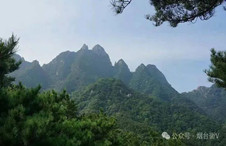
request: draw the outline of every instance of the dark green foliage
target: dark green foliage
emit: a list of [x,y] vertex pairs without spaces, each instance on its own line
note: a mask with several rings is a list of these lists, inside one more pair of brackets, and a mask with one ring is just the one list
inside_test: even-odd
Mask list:
[[177,140],[165,140],[160,137],[160,134],[152,130],[146,130],[146,135],[144,137],[132,132],[127,132],[116,127],[116,119],[109,117],[102,113],[93,113],[78,115],[75,103],[71,100],[66,92],[63,92],[59,94],[54,91],[49,91],[40,93],[40,87],[31,89],[27,89],[20,84],[18,85],[0,89],[0,145],[14,146],[23,145],[33,145],[37,146],[42,145],[59,146],[63,145],[80,146],[108,146],[112,145],[127,146],[133,146],[142,145],[146,146],[153,145],[170,145],[181,144],[181,141]]
[[215,83],[218,87],[222,87],[226,89],[226,51],[221,51],[217,52],[213,49],[211,49],[211,63],[212,63],[209,70],[205,70],[205,72],[209,77],[209,81]]
[[[146,16],[147,19],[153,21],[155,25],[155,26],[159,26],[163,23],[165,22],[169,22],[172,27],[176,27],[179,23],[190,22],[192,22],[199,18],[202,20],[207,20],[213,16],[215,8],[221,5],[226,1],[224,0],[149,0],[150,5],[154,6],[155,10],[155,14],[153,16],[147,15]],[[114,9],[117,14],[122,13],[125,8],[133,1],[131,0],[112,0],[111,3]]]
[[214,84],[213,86],[209,88],[205,87],[199,87],[198,89],[191,91],[193,92],[183,93],[182,95],[183,97],[193,101],[197,105],[210,117],[215,120],[220,122],[221,123],[226,123],[226,91],[223,89],[217,88]]
[[0,94],[0,99],[1,103],[0,110],[0,145],[70,145],[122,145],[125,139],[116,137],[115,130],[115,119],[105,116],[103,113],[78,116],[76,107],[74,102],[70,100],[69,96],[65,91],[60,94],[53,91],[43,92],[45,93],[40,93],[40,87],[32,89],[26,89],[21,85],[20,85],[9,88],[1,89]]
[[16,70],[19,66],[21,62],[20,61],[16,62],[16,61],[13,57],[14,54],[16,50],[16,47],[18,43],[18,39],[13,35],[6,41],[5,41],[0,38],[0,88],[4,87],[9,86],[14,79],[13,77],[9,77],[8,74]]

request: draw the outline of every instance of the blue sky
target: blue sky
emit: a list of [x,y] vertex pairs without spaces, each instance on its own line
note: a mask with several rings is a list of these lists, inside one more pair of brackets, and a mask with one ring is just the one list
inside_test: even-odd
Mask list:
[[135,1],[120,15],[114,15],[109,0],[75,0],[37,0],[1,0],[0,11],[2,20],[0,24],[0,37],[7,38],[13,33],[20,37],[20,41],[18,51],[19,54],[29,61],[37,60],[42,64],[47,63],[60,53],[67,50],[78,51],[85,42],[91,48],[96,44],[103,46],[110,57],[113,64],[120,59],[123,58],[133,72],[140,63],[149,64],[155,64],[164,74],[171,85],[180,92],[189,91],[201,86],[210,86],[211,84],[207,81],[207,77],[203,71],[210,65],[210,49],[214,47],[218,50],[226,50],[225,44],[226,42],[226,13],[221,6],[218,7],[213,18],[207,21],[202,21],[198,20],[195,24],[189,23],[181,24],[176,28],[172,28],[166,23],[159,27],[152,26],[152,22],[148,21],[144,18],[145,14],[154,14],[153,8],[149,6],[148,0],[144,1]]

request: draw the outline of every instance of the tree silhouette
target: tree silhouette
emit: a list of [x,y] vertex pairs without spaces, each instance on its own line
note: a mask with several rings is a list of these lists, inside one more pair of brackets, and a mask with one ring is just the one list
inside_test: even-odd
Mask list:
[[212,63],[209,70],[205,70],[205,72],[209,77],[209,81],[215,83],[218,87],[222,87],[226,89],[226,51],[221,51],[217,52],[213,49],[211,49],[211,63]]
[[[159,26],[165,22],[169,22],[172,27],[176,27],[179,23],[192,22],[193,22],[197,19],[206,20],[210,19],[214,14],[216,6],[223,5],[223,4],[226,0],[149,0],[150,5],[154,6],[155,10],[156,11],[154,15],[146,15],[146,19],[153,21],[155,26]],[[131,0],[112,0],[111,3],[113,7],[115,12],[118,14],[122,13],[127,6],[133,1]],[[225,6],[222,7],[226,10]]]
[[10,85],[13,80],[14,82],[14,78],[13,77],[9,77],[8,74],[18,69],[21,62],[16,62],[16,61],[13,57],[13,56],[15,53],[17,44],[18,44],[19,39],[17,39],[13,34],[8,40],[4,41],[4,40],[0,38],[0,88],[3,87]]

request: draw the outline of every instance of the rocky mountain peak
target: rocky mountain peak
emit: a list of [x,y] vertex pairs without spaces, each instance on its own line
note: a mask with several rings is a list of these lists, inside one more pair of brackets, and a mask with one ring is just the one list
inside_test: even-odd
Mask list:
[[126,65],[125,61],[122,59],[120,59],[116,64],[122,65]]
[[136,71],[142,70],[146,69],[146,67],[143,63],[139,65],[136,69]]
[[155,65],[149,64],[146,66],[148,69],[152,69],[156,70],[157,68]]
[[85,44],[84,43],[81,49],[82,50],[88,50],[88,46]]
[[40,66],[39,61],[35,60],[32,62],[32,65],[36,66]]
[[99,55],[107,55],[107,54],[104,49],[103,47],[98,44],[94,46],[92,50],[93,52]]

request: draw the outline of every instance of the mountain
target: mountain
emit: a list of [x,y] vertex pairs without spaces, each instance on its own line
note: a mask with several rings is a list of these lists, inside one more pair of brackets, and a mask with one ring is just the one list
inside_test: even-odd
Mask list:
[[122,80],[126,85],[135,90],[146,94],[153,95],[167,101],[174,97],[178,94],[171,86],[167,81],[162,73],[158,70],[156,66],[152,65],[141,65],[137,68],[135,72],[131,72],[128,67],[126,63],[121,59],[117,62],[113,66],[108,55],[105,51],[103,47],[99,45],[94,46],[90,51],[88,46],[84,44],[80,50],[76,52],[67,51],[61,53],[49,63],[45,64],[41,67],[36,61],[32,63],[26,61],[18,55],[14,57],[23,62],[20,69],[12,74],[12,75],[16,77],[17,82],[20,81],[28,87],[32,87],[41,84],[44,89],[55,89],[59,91],[65,89],[69,92],[77,91],[90,84],[102,78],[114,78]]
[[187,93],[182,93],[182,96],[192,101],[198,105],[203,111],[213,119],[218,121],[222,123],[226,123],[226,90],[221,88],[219,88],[214,85],[210,87],[200,87],[195,90],[192,91]]
[[[103,110],[107,114],[116,117],[119,123],[120,128],[130,131],[142,132],[146,130],[140,128],[141,124],[144,128],[147,127],[151,127],[160,131],[166,131],[170,133],[177,132],[184,132],[205,131],[209,131],[213,130],[215,131],[220,127],[215,122],[207,117],[207,115],[192,102],[188,100],[187,101],[180,99],[173,100],[167,103],[158,101],[154,98],[137,92],[133,90],[128,88],[124,83],[119,80],[113,79],[102,79],[80,91],[72,93],[72,97],[78,104],[78,109],[81,114],[88,113],[94,113]],[[131,123],[134,125],[131,128]],[[140,130],[142,131],[135,131]]]
[[77,90],[89,84],[94,82],[100,78],[107,78],[113,76],[113,68],[110,59],[108,55],[100,45],[95,45],[92,50],[88,50],[88,49],[83,47],[77,52],[75,57],[71,66],[71,69],[68,75],[61,86],[61,89],[66,88],[68,92],[73,92],[71,91]]
[[127,65],[124,61],[125,60],[121,59],[116,63],[115,62],[114,68],[115,72],[114,73],[114,78],[118,79],[122,81],[126,84],[130,84],[129,83],[132,77],[132,74],[129,69]]
[[45,89],[49,86],[51,81],[50,81],[49,77],[40,65],[38,61],[34,61],[30,63],[30,62],[25,61],[23,57],[22,59],[19,55],[15,55],[16,60],[21,60],[22,62],[19,69],[9,75],[16,77],[16,82],[20,82],[21,81],[25,86],[30,87],[35,87],[39,85],[41,85],[43,89]]
[[174,97],[178,96],[178,92],[168,83],[164,75],[159,71],[155,65],[149,65],[145,66],[144,64],[139,65],[136,70],[133,74],[130,83],[129,82],[129,87],[142,93],[143,93],[156,96],[161,98],[162,99],[167,101]]
[[[126,131],[138,133],[144,137],[148,136],[149,129],[160,132],[166,131],[170,134],[188,132],[195,135],[199,132],[219,132],[219,128],[226,130],[222,125],[225,123],[225,91],[214,86],[210,88],[201,87],[191,92],[180,94],[170,85],[161,71],[154,65],[146,65],[142,64],[133,72],[130,71],[126,63],[121,59],[117,62],[113,66],[108,55],[100,45],[96,45],[90,50],[87,45],[83,45],[79,51],[75,52],[67,51],[60,54],[49,63],[41,66],[38,61],[28,62],[18,55],[14,56],[16,60],[22,60],[21,68],[9,75],[16,77],[16,82],[21,81],[26,87],[33,87],[40,84],[44,90],[51,89],[55,89],[58,91],[65,89],[70,93],[72,98],[77,102],[78,112],[82,115],[87,113],[89,114],[101,111],[117,119],[117,126]],[[224,136],[220,138],[225,139],[225,134],[221,133]],[[194,142],[194,138],[188,142]],[[194,144],[197,145],[205,145],[203,144]],[[187,145],[195,145],[190,143]]]
[[72,65],[75,58],[76,54],[75,52],[66,51],[66,52],[61,53],[49,63],[48,64],[44,64],[43,67],[42,67],[45,72],[50,76],[51,80],[55,83],[59,82],[63,80],[67,77],[71,70],[71,65]]

